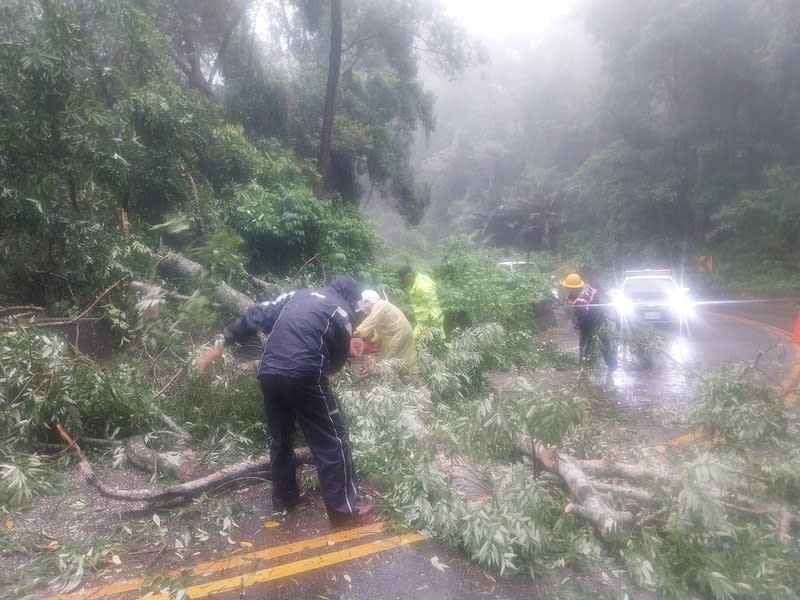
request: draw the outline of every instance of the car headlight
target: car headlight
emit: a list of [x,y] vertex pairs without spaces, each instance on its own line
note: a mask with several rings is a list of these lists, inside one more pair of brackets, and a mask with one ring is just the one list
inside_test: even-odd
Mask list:
[[670,309],[681,318],[685,318],[693,315],[694,309],[692,301],[686,295],[676,295],[670,301]]
[[613,304],[616,310],[621,317],[629,317],[633,315],[634,311],[634,305],[631,301],[624,297],[620,296],[613,300]]

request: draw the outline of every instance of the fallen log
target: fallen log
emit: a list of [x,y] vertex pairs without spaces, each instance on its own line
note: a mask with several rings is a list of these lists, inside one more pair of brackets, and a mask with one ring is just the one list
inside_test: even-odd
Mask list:
[[[163,488],[126,490],[109,487],[94,477],[89,481],[105,496],[111,498],[132,501],[138,501],[157,502],[182,498],[189,499],[229,485],[244,477],[250,477],[258,475],[268,475],[270,471],[270,464],[268,456],[259,459],[248,461],[227,466],[207,476]],[[295,449],[295,460],[297,464],[310,464],[313,460],[310,450],[306,448]]]
[[[208,273],[205,267],[177,253],[169,253],[163,256],[158,256],[158,269],[164,276],[188,279],[197,278],[201,279],[207,277]],[[251,298],[224,282],[217,284],[216,293],[216,298],[223,308],[242,316],[255,303]]]
[[196,467],[193,457],[195,453],[189,450],[168,452],[158,452],[146,446],[144,436],[139,435],[129,438],[125,446],[126,457],[133,465],[149,473],[163,473],[181,481],[189,480],[195,473]]
[[[80,447],[63,428],[60,424],[56,424],[57,429],[62,437],[76,452],[79,458],[79,466],[87,481],[103,495],[110,498],[131,501],[159,502],[177,499],[189,499],[232,484],[244,477],[270,474],[270,463],[267,457],[227,466],[207,476],[164,488],[124,490],[110,487],[99,480],[91,465],[86,459]],[[297,464],[311,464],[314,458],[307,447],[295,449],[295,460]]]
[[163,297],[180,301],[187,301],[191,299],[191,297],[150,284],[140,281],[131,281],[129,287],[134,290],[149,296],[163,296]]
[[628,511],[618,511],[606,505],[602,497],[595,489],[592,482],[571,457],[562,454],[553,468],[563,480],[576,502],[575,506],[577,514],[594,524],[603,536],[617,533],[631,524],[634,516]]
[[658,501],[651,492],[638,488],[608,483],[606,482],[596,481],[594,484],[595,489],[601,492],[614,494],[623,498],[629,499],[634,501],[641,505],[653,505]]
[[613,479],[622,479],[638,481],[658,481],[673,484],[680,484],[683,480],[679,474],[665,467],[656,467],[594,459],[595,460],[578,460],[577,462],[582,470],[588,475]]
[[778,534],[780,540],[794,527],[800,529],[800,514],[796,513],[793,509],[784,505],[763,501],[741,494],[735,494],[725,499],[722,504],[731,509],[756,515],[774,515],[778,522]]
[[[158,286],[141,281],[131,281],[129,287],[134,290],[147,296],[161,297],[183,302],[190,301],[192,297]],[[217,302],[213,302],[209,304],[214,308],[219,308],[222,306]]]
[[272,295],[278,295],[281,290],[279,286],[261,279],[249,273],[242,266],[242,271],[249,283],[255,287],[267,292]]
[[593,483],[579,465],[582,461],[578,461],[568,455],[559,453],[556,460],[552,461],[552,467],[547,466],[552,460],[552,456],[543,454],[544,447],[534,442],[526,436],[515,441],[516,448],[527,456],[534,457],[538,463],[559,476],[572,495],[574,501],[565,508],[565,512],[573,512],[591,523],[605,536],[615,534],[628,527],[633,521],[633,515],[626,511],[618,511],[606,505],[602,495],[595,490]]

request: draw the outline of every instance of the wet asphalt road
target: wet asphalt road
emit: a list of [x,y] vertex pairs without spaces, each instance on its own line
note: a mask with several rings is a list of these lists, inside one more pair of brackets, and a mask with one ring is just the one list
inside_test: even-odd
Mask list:
[[[228,571],[204,580],[227,579],[228,588],[205,588],[202,597],[230,600],[241,599],[287,600],[300,599],[343,600],[469,600],[481,598],[511,599],[551,598],[559,583],[558,578],[548,583],[533,582],[526,576],[500,578],[477,567],[461,554],[437,542],[410,537],[404,545],[396,533],[381,532],[342,542],[328,543],[314,549],[291,551],[277,559],[261,562],[249,569]],[[759,352],[767,351],[761,363],[777,381],[787,377],[797,360],[793,347],[776,329],[792,332],[797,312],[796,303],[758,303],[702,306],[687,332],[664,331],[664,348],[671,358],[662,357],[650,371],[639,368],[631,357],[623,357],[621,369],[615,375],[612,393],[621,409],[653,411],[656,406],[673,415],[688,407],[694,377],[691,372],[702,373],[731,361],[753,361]],[[287,541],[299,542],[331,533],[318,508],[297,516],[305,525]],[[284,535],[272,539],[262,529],[257,547],[286,547],[287,539]],[[654,597],[634,589],[628,589],[630,600]],[[626,584],[621,580],[609,583],[619,591]],[[740,320],[757,319],[775,329]],[[587,573],[585,582],[590,590],[592,573]],[[252,579],[244,579],[251,572],[259,573]],[[572,587],[575,582],[575,574],[570,574]]]
[[753,302],[729,304],[709,304],[699,306],[695,316],[685,328],[659,327],[658,331],[662,338],[664,355],[656,355],[653,369],[643,368],[623,346],[620,350],[622,368],[614,375],[614,385],[606,387],[615,405],[622,410],[646,412],[659,424],[669,425],[679,421],[692,402],[693,390],[702,375],[731,363],[741,362],[754,363],[758,357],[758,365],[776,385],[783,383],[791,373],[798,359],[795,349],[786,336],[793,330],[799,307],[793,302]]

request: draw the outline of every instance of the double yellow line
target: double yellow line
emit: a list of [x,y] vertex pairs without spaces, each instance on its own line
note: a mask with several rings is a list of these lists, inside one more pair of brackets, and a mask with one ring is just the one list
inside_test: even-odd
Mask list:
[[[714,316],[721,318],[737,321],[782,337],[786,338],[794,352],[793,367],[785,379],[781,382],[779,387],[788,393],[784,401],[786,408],[793,408],[798,398],[795,389],[800,379],[800,344],[792,342],[792,334],[788,331],[757,321],[737,316],[714,312]],[[683,435],[671,440],[668,445],[675,446],[680,446],[705,439],[709,436],[709,432],[700,430]]]
[[779,336],[785,338],[789,343],[794,353],[794,357],[792,369],[780,384],[783,391],[788,393],[784,400],[786,408],[790,408],[794,407],[798,400],[798,396],[796,388],[800,382],[800,344],[792,341],[792,332],[757,321],[737,316],[723,314],[714,312],[715,316],[741,322]]
[[[336,551],[319,554],[308,558],[268,568],[263,568],[201,584],[191,585],[185,589],[188,596],[195,600],[211,595],[237,590],[345,562],[414,543],[424,539],[420,534],[404,534],[365,543]],[[298,542],[232,556],[225,559],[201,563],[192,569],[192,577],[220,576],[235,569],[254,569],[264,561],[350,541],[383,532],[383,523],[379,523],[347,530]],[[140,577],[108,584],[73,593],[52,596],[47,600],[98,600],[102,598],[116,598],[142,589],[145,579]],[[156,594],[147,596],[149,600],[169,600],[169,595]],[[181,571],[171,571],[170,576],[177,577]]]

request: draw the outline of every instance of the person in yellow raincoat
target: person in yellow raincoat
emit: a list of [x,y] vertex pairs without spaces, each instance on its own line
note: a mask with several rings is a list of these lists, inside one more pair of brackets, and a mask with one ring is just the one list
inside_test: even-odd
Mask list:
[[441,340],[445,339],[443,314],[438,299],[435,282],[429,277],[423,274],[416,273],[411,266],[403,266],[399,273],[401,278],[408,289],[409,300],[413,308],[415,320],[414,339],[435,335]]
[[401,310],[382,298],[373,290],[367,290],[362,293],[362,307],[367,316],[363,322],[356,328],[356,334],[365,339],[379,344],[381,348],[381,354],[388,358],[401,358],[412,371],[416,366],[416,352],[412,328],[409,322]]

